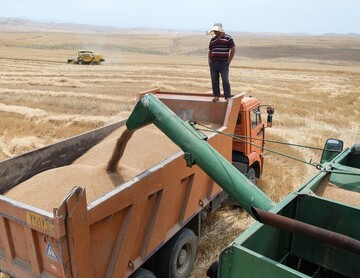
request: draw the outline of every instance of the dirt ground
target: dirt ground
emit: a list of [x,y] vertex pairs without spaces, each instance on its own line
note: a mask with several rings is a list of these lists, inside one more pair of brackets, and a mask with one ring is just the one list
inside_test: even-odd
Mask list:
[[[157,87],[165,90],[204,93],[212,90],[207,62],[207,48],[210,37],[202,33],[172,33],[123,31],[99,32],[92,31],[79,33],[71,30],[54,31],[48,30],[33,31],[18,29],[9,31],[0,31],[0,161],[80,133],[126,118],[134,106],[137,93]],[[233,34],[238,49],[229,73],[233,94],[244,92],[257,98],[264,104],[269,104],[275,107],[274,123],[272,129],[266,129],[268,139],[321,148],[328,137],[342,139],[346,147],[360,142],[360,37],[342,36],[310,36]],[[196,263],[191,278],[204,277],[207,268],[218,256],[220,251],[253,223],[253,219],[240,209],[224,207],[207,218],[203,226]],[[276,202],[298,187],[316,171],[313,167],[266,151],[264,173],[258,183],[259,187]],[[67,64],[67,58],[74,56],[76,49],[90,49],[104,55],[105,63],[85,66]],[[307,161],[319,161],[319,151],[271,143],[267,143],[265,147]]]

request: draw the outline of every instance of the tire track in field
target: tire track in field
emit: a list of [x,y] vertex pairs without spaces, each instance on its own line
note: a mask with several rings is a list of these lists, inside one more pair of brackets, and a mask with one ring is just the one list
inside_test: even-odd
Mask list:
[[[34,149],[42,147],[48,144],[49,144],[49,139],[42,138],[34,136],[14,137],[9,137],[5,136],[0,137],[0,145],[1,153],[7,157],[13,157],[14,155],[18,155],[27,152],[31,149]],[[51,140],[52,143],[56,140]]]
[[26,95],[27,96],[37,96],[35,97],[42,96],[62,97],[81,98],[79,99],[85,98],[101,100],[120,101],[120,102],[129,103],[133,103],[133,100],[128,98],[129,97],[121,96],[116,96],[104,95],[85,93],[70,91],[46,91],[38,90],[30,89],[32,90],[24,89],[16,89],[0,88],[0,95],[7,95],[9,94],[22,96]]
[[12,113],[20,115],[26,118],[34,121],[39,124],[46,122],[64,122],[68,123],[75,122],[91,122],[96,123],[107,124],[120,119],[116,116],[86,116],[78,114],[52,114],[45,111],[41,109],[26,107],[27,106],[7,105],[0,102],[0,111],[3,112]]

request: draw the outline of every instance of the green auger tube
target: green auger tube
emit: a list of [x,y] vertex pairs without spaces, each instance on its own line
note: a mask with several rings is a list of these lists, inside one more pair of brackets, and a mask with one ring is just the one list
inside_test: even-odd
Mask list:
[[126,123],[127,129],[131,131],[152,123],[156,126],[168,137],[184,151],[184,158],[188,167],[196,164],[210,177],[218,184],[244,209],[253,217],[254,217],[251,207],[256,207],[267,211],[271,209],[274,205],[271,199],[252,183],[206,141],[206,136],[193,128],[189,123],[182,120],[153,94],[150,93],[143,96],[139,101],[132,112]]

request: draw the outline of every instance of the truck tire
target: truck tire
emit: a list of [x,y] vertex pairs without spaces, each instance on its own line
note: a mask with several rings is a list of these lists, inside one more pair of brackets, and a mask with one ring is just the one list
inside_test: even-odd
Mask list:
[[220,262],[216,261],[211,264],[211,265],[208,269],[206,273],[206,277],[212,278],[216,278],[218,277],[218,273],[219,263]]
[[156,277],[153,272],[150,271],[144,268],[140,268],[138,269],[132,274],[131,274],[129,278],[156,278]]
[[193,231],[187,228],[183,228],[159,250],[158,264],[157,273],[157,277],[162,278],[184,278],[188,277],[193,267],[195,260],[196,256],[197,238]]
[[252,183],[256,185],[256,176],[254,168],[250,167],[247,172],[246,175],[246,176]]

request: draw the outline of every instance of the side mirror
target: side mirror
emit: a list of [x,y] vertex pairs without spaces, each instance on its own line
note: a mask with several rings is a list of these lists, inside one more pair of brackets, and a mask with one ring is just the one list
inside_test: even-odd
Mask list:
[[267,127],[272,127],[272,117],[274,113],[274,108],[270,106],[268,106],[267,109],[268,116],[267,117]]
[[343,150],[343,141],[337,139],[333,139],[331,138],[326,141],[322,155],[320,163],[328,162],[330,161]]
[[272,127],[272,114],[268,114],[267,119],[267,127],[270,127],[268,128]]

